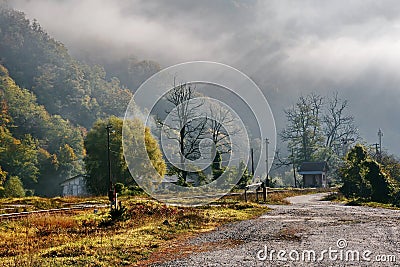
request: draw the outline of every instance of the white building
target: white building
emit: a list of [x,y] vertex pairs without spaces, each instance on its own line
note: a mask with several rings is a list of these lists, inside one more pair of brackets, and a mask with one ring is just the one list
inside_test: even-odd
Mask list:
[[66,180],[60,184],[62,187],[62,196],[85,196],[89,195],[88,192],[86,184],[86,180],[84,175],[78,175],[73,177]]

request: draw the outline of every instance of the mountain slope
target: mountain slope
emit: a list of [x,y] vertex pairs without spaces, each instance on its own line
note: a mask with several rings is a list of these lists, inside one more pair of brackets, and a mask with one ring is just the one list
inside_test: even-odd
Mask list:
[[57,114],[77,125],[81,125],[88,129],[97,119],[113,115],[120,116],[124,114],[126,106],[132,96],[131,92],[122,86],[117,78],[106,79],[106,73],[101,66],[89,66],[72,58],[63,44],[51,38],[36,21],[30,22],[23,13],[0,6],[0,61],[9,71],[10,75],[18,85],[36,94],[38,103],[45,106],[51,114]]

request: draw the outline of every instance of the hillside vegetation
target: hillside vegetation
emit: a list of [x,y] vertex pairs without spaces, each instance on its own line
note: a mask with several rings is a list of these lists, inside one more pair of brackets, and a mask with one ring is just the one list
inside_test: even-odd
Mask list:
[[[132,91],[120,83],[119,79],[107,74],[102,66],[93,64],[90,65],[73,58],[63,44],[49,36],[36,20],[30,22],[22,12],[10,9],[0,4],[0,106],[2,111],[0,121],[0,195],[14,195],[3,190],[12,176],[13,186],[23,186],[22,193],[52,196],[60,194],[59,182],[84,171],[83,160],[85,156],[84,139],[87,132],[97,120],[107,118],[113,115],[118,117],[123,116],[126,107],[132,96]],[[125,60],[108,68],[115,74],[125,73],[124,80],[129,84],[128,77],[137,83],[152,74],[157,68],[157,64],[129,60]]]

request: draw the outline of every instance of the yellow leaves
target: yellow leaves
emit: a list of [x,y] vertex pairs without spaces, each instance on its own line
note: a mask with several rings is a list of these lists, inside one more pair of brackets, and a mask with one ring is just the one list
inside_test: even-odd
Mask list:
[[12,141],[13,145],[20,145],[21,143],[21,141],[17,139],[13,138],[13,143]]

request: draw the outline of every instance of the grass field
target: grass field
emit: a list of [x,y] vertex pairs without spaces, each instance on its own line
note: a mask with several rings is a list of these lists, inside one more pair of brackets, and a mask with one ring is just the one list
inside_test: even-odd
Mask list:
[[[122,197],[122,203],[127,209],[123,220],[117,221],[111,221],[109,217],[109,210],[105,208],[98,210],[76,211],[65,214],[49,214],[33,215],[22,219],[11,221],[0,221],[0,266],[130,266],[142,263],[148,263],[170,254],[178,254],[177,244],[190,237],[205,231],[209,231],[220,225],[236,221],[250,219],[267,212],[269,208],[265,205],[252,202],[245,203],[237,197],[226,197],[208,206],[185,208],[167,206],[158,202],[145,197]],[[37,209],[63,207],[78,203],[107,203],[106,198],[63,198],[45,199],[36,197],[30,198],[1,200],[0,205],[5,206],[12,204],[26,205],[32,210]],[[271,194],[267,197],[270,204],[286,204],[284,197],[302,194],[311,192],[297,191],[290,192],[286,191]]]

